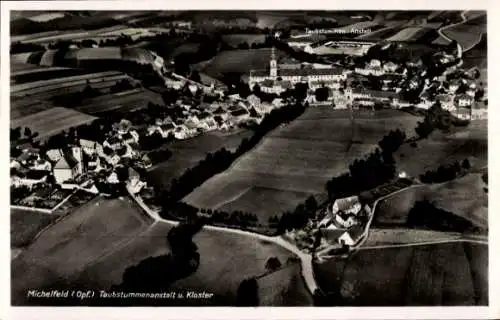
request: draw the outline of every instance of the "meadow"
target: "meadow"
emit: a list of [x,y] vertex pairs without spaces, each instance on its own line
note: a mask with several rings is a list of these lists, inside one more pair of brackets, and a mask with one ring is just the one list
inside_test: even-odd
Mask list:
[[225,134],[218,132],[211,132],[192,138],[173,142],[168,148],[173,152],[172,156],[166,161],[156,165],[148,170],[148,181],[155,185],[159,185],[168,187],[172,179],[180,177],[186,170],[197,165],[199,161],[203,160],[209,152],[213,153],[224,147],[229,150],[235,150],[244,138],[251,138],[252,131],[242,130],[231,133]]
[[481,35],[486,32],[486,15],[482,15],[484,16],[479,16],[472,19],[468,20],[463,23],[455,25],[449,28],[443,29],[443,33],[452,40],[456,40],[462,47],[464,51],[469,50],[481,40]]
[[410,27],[403,29],[394,35],[386,39],[386,40],[391,41],[415,41],[422,37],[424,35],[430,30],[429,28],[415,27]]
[[[392,129],[412,130],[419,118],[409,114],[393,110],[385,110],[372,116],[369,112],[360,111],[356,118],[354,132],[360,143],[351,144],[353,130],[348,111],[334,109],[327,107],[311,107],[296,120],[271,132],[252,150],[241,157],[226,171],[210,179],[184,198],[186,202],[201,208],[229,208],[236,210],[259,212],[261,223],[267,223],[269,216],[281,214],[282,211],[294,209],[296,204],[310,195],[318,195],[325,192],[325,185],[328,180],[348,170],[348,165],[354,160],[370,153],[376,146],[379,140]],[[277,210],[273,213],[269,208]]]
[[122,246],[127,242],[133,240],[139,233],[147,228],[152,221],[139,210],[131,200],[127,199],[104,200],[103,198],[96,198],[65,217],[56,224],[47,229],[12,262],[12,294],[15,299],[25,297],[27,289],[36,288],[41,288],[54,282],[61,278],[71,279],[90,264]]
[[381,201],[375,214],[373,225],[397,225],[403,227],[407,224],[409,211],[411,210],[416,202],[426,200],[433,204],[437,208],[450,212],[459,217],[465,219],[475,226],[483,228],[488,228],[488,195],[484,190],[485,184],[480,173],[474,173],[451,181],[439,184],[429,185],[408,189]]
[[24,127],[29,127],[33,133],[38,132],[36,139],[39,139],[59,133],[70,128],[89,123],[98,118],[74,110],[60,107],[55,107],[43,111],[25,116],[11,121],[11,128]]
[[[153,223],[129,198],[108,200],[97,198],[72,213],[45,231],[39,238],[12,261],[12,293],[14,305],[23,305],[27,288],[47,288],[64,283],[69,286],[107,289],[122,282],[125,270],[148,258],[164,256],[171,253],[167,236],[173,225],[163,221]],[[278,270],[275,276],[266,269],[266,262],[271,257],[277,257],[283,265],[294,256],[288,251],[274,244],[251,237],[222,231],[202,229],[192,238],[200,255],[200,263],[195,272],[171,284],[169,289],[180,292],[190,290],[214,293],[214,299],[204,300],[192,300],[192,304],[213,305],[235,305],[238,287],[244,279],[263,276],[283,284],[289,283],[288,288],[283,287],[279,292],[266,289],[266,282],[261,282],[262,288],[259,292],[261,302],[272,301],[278,305],[312,305],[311,298],[306,289],[300,274],[300,265],[295,264],[283,270]],[[153,302],[145,300],[143,304],[147,305]]]
[[[488,246],[454,242],[426,245],[391,247],[376,249],[363,248],[344,261],[330,260],[315,265],[315,272],[317,280],[323,290],[332,294],[328,304],[338,306],[455,306],[486,305],[488,296],[487,259]],[[472,252],[471,245],[477,251]]]
[[456,161],[462,162],[467,157],[474,168],[481,168],[487,165],[488,151],[487,120],[474,120],[466,127],[460,127],[454,128],[448,133],[436,131],[431,134],[428,138],[418,141],[413,146],[407,143],[401,146],[394,155],[397,164],[398,170],[404,171],[411,176],[419,176],[429,170],[435,170],[441,165],[453,164]]
[[[259,48],[261,49],[239,50],[223,51],[218,53],[209,63],[205,64],[201,71],[215,78],[219,78],[222,73],[236,72],[245,74],[249,74],[250,70],[262,70],[268,67],[271,54],[271,48]],[[279,59],[287,55],[284,52],[277,50],[277,58]]]
[[17,248],[27,246],[39,232],[56,220],[60,216],[56,215],[52,215],[45,213],[31,211],[18,209],[11,209],[10,219],[11,223],[10,231],[11,245],[12,248]]

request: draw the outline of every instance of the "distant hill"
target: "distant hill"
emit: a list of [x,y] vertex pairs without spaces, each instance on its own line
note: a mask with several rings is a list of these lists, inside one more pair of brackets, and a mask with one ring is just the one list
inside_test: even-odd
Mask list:
[[89,30],[103,28],[113,26],[120,23],[116,20],[107,16],[86,16],[81,13],[77,15],[75,14],[68,14],[64,12],[64,16],[44,21],[35,21],[27,17],[21,17],[17,19],[11,20],[10,25],[11,31],[11,35],[20,35],[31,34],[50,31],[58,31],[76,29],[82,29]]

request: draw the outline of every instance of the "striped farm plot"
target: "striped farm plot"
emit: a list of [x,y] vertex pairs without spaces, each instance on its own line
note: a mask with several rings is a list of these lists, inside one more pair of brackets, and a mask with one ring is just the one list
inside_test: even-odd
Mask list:
[[394,35],[386,39],[386,40],[391,41],[409,41],[416,40],[429,31],[429,28],[419,27],[410,27],[404,29],[400,31]]
[[140,88],[118,93],[105,95],[90,99],[82,105],[75,108],[81,112],[96,115],[112,112],[115,113],[123,113],[132,112],[141,109],[146,108],[149,102],[162,105],[163,103],[161,96],[158,94],[148,90]]
[[11,121],[11,128],[24,127],[29,127],[32,132],[38,132],[39,135],[35,138],[38,140],[57,134],[72,127],[76,127],[91,122],[98,118],[74,110],[60,107],[56,107],[20,118]]
[[10,55],[10,63],[13,64],[28,64],[30,56],[34,53],[30,52],[27,52],[27,53],[14,54]]
[[91,84],[90,85],[102,82],[111,81],[117,82],[117,81],[128,78],[128,76],[120,72],[109,71],[111,72],[105,72],[74,76],[69,77],[52,79],[32,82],[15,85],[11,87],[11,96],[23,96],[37,94],[47,91],[81,85]]
[[[310,195],[324,193],[327,180],[348,170],[348,166],[354,159],[363,158],[377,147],[378,141],[392,129],[399,128],[411,132],[420,118],[393,110],[389,110],[373,115],[359,114],[353,127],[348,111],[317,107],[309,109],[301,116],[293,122],[270,133],[252,150],[241,157],[226,171],[210,179],[184,198],[186,202],[201,208],[228,208],[235,210],[262,212],[262,221],[267,221],[267,215],[274,215],[293,208],[296,203],[304,200]],[[351,143],[354,130],[360,138],[360,143]],[[273,212],[268,208],[275,208],[280,212]]]
[[10,110],[10,116],[11,120],[14,120],[49,109],[54,107],[54,105],[47,101],[43,101],[29,97],[30,98],[15,99],[11,99]]
[[443,34],[450,39],[455,40],[461,45],[464,52],[468,51],[481,41],[482,34],[486,33],[487,29],[486,24],[486,15],[482,16],[479,16],[473,19],[468,20],[464,22],[442,30]]

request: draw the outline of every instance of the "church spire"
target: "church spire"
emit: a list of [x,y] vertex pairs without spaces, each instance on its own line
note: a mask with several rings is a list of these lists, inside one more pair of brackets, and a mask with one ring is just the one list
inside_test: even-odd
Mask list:
[[276,58],[275,47],[273,46],[271,51],[270,68],[270,77],[274,78],[277,77],[277,63]]

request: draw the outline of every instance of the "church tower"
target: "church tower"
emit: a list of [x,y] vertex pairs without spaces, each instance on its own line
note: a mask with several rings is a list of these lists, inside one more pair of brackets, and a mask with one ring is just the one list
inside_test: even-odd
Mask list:
[[275,49],[276,48],[272,47],[270,63],[270,77],[272,78],[276,78],[277,76],[277,63]]

